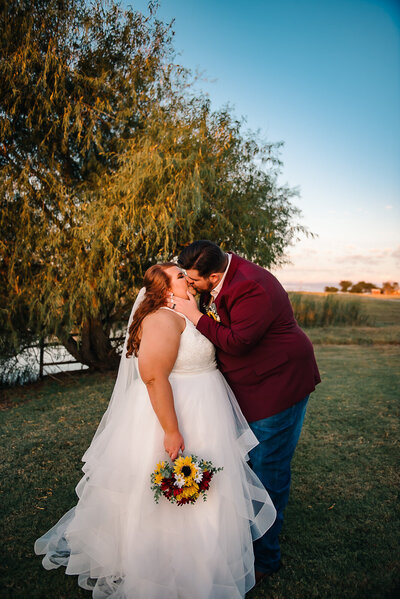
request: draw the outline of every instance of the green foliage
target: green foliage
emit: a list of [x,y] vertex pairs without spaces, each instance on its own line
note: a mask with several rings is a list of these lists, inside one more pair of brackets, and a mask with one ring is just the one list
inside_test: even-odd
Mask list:
[[[138,130],[150,104],[157,95],[165,56],[170,50],[168,28],[154,19],[151,7],[149,18],[131,11],[122,14],[115,3],[98,1],[87,6],[83,0],[43,0],[36,3],[13,1],[1,6],[0,115],[0,136],[2,143],[0,186],[1,217],[0,270],[7,284],[0,298],[4,323],[12,330],[29,328],[40,333],[57,333],[72,351],[78,348],[74,338],[68,336],[74,326],[82,333],[81,354],[84,346],[97,345],[92,357],[88,347],[86,353],[90,363],[108,360],[114,365],[112,348],[106,343],[110,326],[110,316],[114,311],[118,279],[114,262],[110,266],[110,245],[99,241],[103,227],[94,233],[88,224],[87,207],[101,189],[106,199],[105,177],[115,170],[115,157],[121,144]],[[107,221],[108,207],[104,206],[103,223]],[[18,317],[21,312],[26,314],[25,320]]]
[[352,282],[347,280],[341,280],[339,284],[342,292],[346,292],[352,286]]
[[295,317],[300,326],[309,327],[320,327],[344,325],[351,325],[356,326],[368,324],[368,318],[360,301],[352,300],[342,301],[342,299],[329,295],[323,297],[308,294],[292,293],[289,294]]
[[18,336],[13,330],[2,328],[0,331],[0,389],[11,384],[21,384],[28,380],[34,379],[37,375],[37,354],[31,351],[30,348],[38,346],[39,341],[36,335],[28,330],[22,330]]
[[[23,305],[19,304],[14,314],[7,310],[7,304],[8,298],[6,293],[7,281],[0,276],[0,302],[2,302],[4,307],[0,307],[0,389],[11,384],[21,384],[27,380],[33,380],[37,374],[37,356],[30,348],[39,346],[39,339],[37,333],[29,329],[26,325],[29,319],[29,312]],[[20,327],[17,325],[21,323]]]
[[372,289],[377,289],[376,285],[372,283],[363,281],[361,281],[356,284],[352,285],[352,286],[349,290],[350,293],[370,293]]
[[343,292],[358,293],[370,293],[372,289],[378,289],[377,285],[373,283],[362,281],[354,284],[350,281],[344,280],[339,283],[341,288],[340,290]]
[[266,266],[284,262],[284,249],[305,229],[295,223],[299,213],[291,203],[296,191],[277,185],[279,144],[265,143],[252,134],[242,133],[243,125],[226,109],[212,113],[208,99],[192,90],[190,74],[173,64],[170,27],[156,20],[156,5],[150,3],[148,16],[132,10],[122,11],[114,1],[96,0],[89,5],[83,0],[41,0],[35,3],[12,0],[1,7],[0,110],[0,204],[0,272],[5,282],[0,291],[3,325],[16,332],[27,328],[41,335],[56,335],[78,360],[95,368],[115,367],[119,359],[109,340],[113,325],[126,317],[145,268],[156,261],[171,258],[193,239],[208,238]]
[[382,293],[389,294],[391,294],[399,290],[399,286],[398,282],[393,282],[387,281],[382,284]]

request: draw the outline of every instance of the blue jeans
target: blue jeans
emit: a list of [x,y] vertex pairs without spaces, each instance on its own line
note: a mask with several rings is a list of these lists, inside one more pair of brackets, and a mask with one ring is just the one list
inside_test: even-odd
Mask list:
[[291,460],[300,435],[309,396],[300,402],[282,412],[264,419],[249,423],[250,427],[259,441],[259,445],[249,452],[250,465],[267,490],[276,508],[277,516],[274,524],[263,536],[254,542],[255,564],[255,570],[262,572],[273,572],[279,569],[280,563],[280,553],[279,536],[283,522],[283,512],[288,502],[291,478]]

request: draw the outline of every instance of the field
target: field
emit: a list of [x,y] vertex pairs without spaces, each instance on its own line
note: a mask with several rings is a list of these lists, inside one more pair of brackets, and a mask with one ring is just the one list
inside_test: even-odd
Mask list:
[[[400,375],[399,331],[400,327],[400,302],[362,298],[371,321],[363,327],[313,327],[306,330],[314,342],[323,381],[311,398],[302,435],[293,463],[293,484],[282,536],[283,567],[280,571],[248,594],[248,599],[336,599],[349,598],[390,599],[398,596],[400,566],[399,543],[398,403]],[[57,381],[51,380],[5,391],[1,414],[0,444],[4,458],[1,463],[3,552],[0,562],[2,599],[76,599],[92,596],[77,586],[76,577],[65,576],[63,569],[48,572],[42,569],[39,558],[33,554],[33,542],[75,503],[74,487],[80,478],[81,458],[106,407],[114,382],[114,376],[83,373]]]
[[[355,297],[351,294],[338,295],[330,294],[290,294],[292,302],[294,297],[302,300],[297,311],[295,306],[296,318],[315,344],[332,345],[384,345],[389,344],[400,345],[400,300],[375,298],[359,296]],[[330,307],[333,319],[338,316],[338,324],[317,327],[309,325],[309,312],[316,312],[316,319],[321,318],[329,310],[323,309],[323,305],[330,301],[334,304]],[[340,316],[347,318],[347,324],[340,323]],[[355,321],[361,321],[357,324],[353,324],[353,316]],[[358,308],[352,310],[352,306]],[[341,313],[336,316],[335,312]]]

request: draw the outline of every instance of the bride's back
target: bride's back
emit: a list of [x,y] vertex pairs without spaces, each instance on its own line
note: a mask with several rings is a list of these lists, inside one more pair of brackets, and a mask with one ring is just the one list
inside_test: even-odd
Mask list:
[[[166,307],[162,307],[154,313],[146,317],[144,324],[146,346],[151,343],[157,335],[157,343],[160,343],[160,336],[167,336],[165,340],[168,343],[175,343],[175,327],[182,327],[176,359],[170,374],[184,374],[197,373],[216,368],[215,349],[212,343],[198,331],[192,323],[184,316]],[[140,359],[143,360],[143,352]],[[168,338],[168,333],[172,336]]]

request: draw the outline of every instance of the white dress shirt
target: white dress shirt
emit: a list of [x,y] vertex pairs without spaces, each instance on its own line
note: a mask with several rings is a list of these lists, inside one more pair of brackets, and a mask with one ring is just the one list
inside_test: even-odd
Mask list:
[[231,262],[231,254],[226,254],[228,259],[228,263],[223,275],[223,276],[218,284],[215,288],[210,291],[210,293],[212,297],[212,301],[216,301],[215,300],[221,290],[226,276]]

